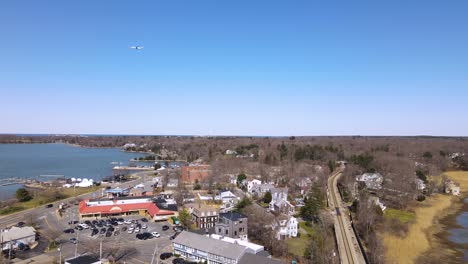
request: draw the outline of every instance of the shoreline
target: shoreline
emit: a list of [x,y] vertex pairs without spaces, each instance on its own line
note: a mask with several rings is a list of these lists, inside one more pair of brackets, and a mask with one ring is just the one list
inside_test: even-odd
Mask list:
[[429,243],[429,248],[421,254],[417,256],[415,263],[419,263],[423,264],[430,263],[463,263],[463,259],[464,253],[458,249],[462,246],[449,240],[449,229],[460,227],[456,221],[456,218],[464,209],[463,195],[462,197],[451,197],[450,207],[440,211],[438,215],[434,217],[432,225],[424,231]]

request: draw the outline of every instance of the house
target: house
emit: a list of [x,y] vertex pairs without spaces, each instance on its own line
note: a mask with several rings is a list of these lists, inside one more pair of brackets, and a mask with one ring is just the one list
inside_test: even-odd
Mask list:
[[380,190],[382,187],[383,180],[383,176],[381,174],[377,173],[363,173],[365,174],[356,177],[356,181],[365,184],[366,188],[376,190]]
[[237,244],[215,239],[202,235],[191,232],[183,231],[172,241],[173,253],[185,258],[199,262],[205,262],[208,264],[239,264],[242,257],[247,252],[247,247]]
[[287,200],[288,192],[288,188],[271,188],[270,192],[272,196],[272,200],[269,205],[269,210],[273,212],[282,213],[289,215],[293,215],[295,213],[295,209],[293,205]]
[[190,166],[185,166],[181,167],[181,180],[186,183],[195,183],[198,179],[198,181],[202,181],[210,175],[211,171],[211,166],[209,165],[188,165]]
[[224,236],[215,234],[205,234],[205,236],[210,237],[210,238],[226,242],[233,244],[241,245],[246,247],[246,253],[257,254],[262,254],[266,253],[265,251],[265,247],[262,245],[257,244],[249,242],[246,240],[237,239]]
[[246,185],[247,191],[247,192],[251,193],[254,186],[257,185],[261,184],[262,182],[260,180],[254,179],[252,180],[244,180],[243,183],[245,187]]
[[102,262],[97,258],[87,255],[83,255],[81,256],[80,256],[68,259],[65,260],[64,264],[101,264]]
[[269,191],[275,187],[271,184],[267,183],[265,184],[257,184],[253,185],[253,186],[250,192],[252,195],[256,195],[261,196],[265,193]]
[[248,236],[248,218],[244,215],[238,212],[230,212],[224,213],[219,214],[219,219],[215,226],[215,232],[217,235],[224,236],[232,238],[238,238],[242,240],[247,240]]
[[415,178],[416,188],[417,190],[422,191],[426,189],[426,186],[423,180],[417,178],[416,180]]
[[225,155],[237,155],[237,152],[234,150],[232,150],[228,149],[227,151],[226,149]]
[[283,214],[281,214],[275,218],[271,226],[274,231],[275,231],[277,240],[282,240],[288,238],[295,237],[297,236],[298,228],[298,223],[296,218],[294,217]]
[[178,186],[179,182],[179,180],[174,178],[170,178],[172,179],[169,179],[167,183],[167,187],[172,188],[176,188]]
[[152,196],[153,194],[153,187],[152,187],[148,184],[139,184],[133,187],[129,192],[129,196]]
[[13,226],[12,228],[5,229],[0,232],[0,239],[2,242],[2,249],[17,248],[20,244],[29,245],[34,244],[36,236],[36,231],[33,227],[29,226],[19,227]]
[[455,195],[457,196],[460,195],[460,185],[457,183],[451,180],[449,180],[445,182],[445,193]]
[[370,196],[369,199],[369,203],[373,203],[375,205],[379,206],[382,212],[386,210],[387,207],[380,201],[379,197],[374,196]]
[[203,229],[208,229],[214,227],[217,222],[218,222],[219,212],[217,208],[213,206],[208,205],[206,204],[198,203],[196,204],[187,204],[186,203],[185,208],[187,208],[189,212],[192,216],[192,221],[196,226],[198,228]]

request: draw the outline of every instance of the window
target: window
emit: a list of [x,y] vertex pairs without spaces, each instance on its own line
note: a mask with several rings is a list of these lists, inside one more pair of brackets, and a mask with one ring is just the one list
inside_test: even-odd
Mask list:
[[226,228],[225,233],[227,236],[228,234],[228,230]]
[[218,231],[218,233],[221,233],[221,228],[219,228]]

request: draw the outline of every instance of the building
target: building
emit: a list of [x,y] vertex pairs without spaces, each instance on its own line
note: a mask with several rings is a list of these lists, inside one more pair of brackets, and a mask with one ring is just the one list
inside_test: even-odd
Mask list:
[[196,180],[201,181],[208,177],[211,172],[211,168],[210,165],[192,165],[190,166],[185,166],[181,167],[181,179],[183,182],[190,183],[195,183]]
[[233,238],[238,238],[247,241],[248,237],[248,218],[244,215],[238,212],[231,212],[227,213],[223,213],[219,214],[219,221],[215,225],[215,233],[218,235]]
[[111,200],[107,199],[100,199],[84,200],[79,203],[79,213],[81,218],[98,218],[106,216],[115,216],[138,215],[148,217],[150,217],[155,220],[160,220],[174,215],[174,211],[162,210],[155,205],[149,198],[143,197],[126,197]]
[[218,240],[202,235],[190,232],[183,231],[172,241],[173,253],[181,256],[185,258],[199,262],[206,261],[207,264],[238,264],[243,255],[246,253],[247,247],[240,245]]
[[426,185],[423,180],[417,178],[416,180],[415,178],[416,188],[416,189],[420,191],[424,191],[426,189]]
[[284,262],[279,260],[273,259],[270,257],[268,257],[257,255],[250,253],[245,253],[242,257],[240,261],[240,264],[287,264]]
[[261,184],[262,182],[260,180],[254,179],[252,180],[244,180],[243,183],[246,187],[247,188],[247,192],[251,193],[254,186],[257,185]]
[[199,203],[195,204],[186,204],[185,206],[188,210],[189,212],[192,216],[192,221],[196,226],[197,228],[204,229],[208,229],[214,227],[215,225],[218,221],[219,216],[219,212],[217,208],[213,206],[208,205],[206,204]]
[[283,214],[282,214],[278,216],[277,216],[273,222],[272,225],[272,229],[275,231],[276,235],[276,239],[281,240],[288,238],[295,237],[297,236],[298,228],[298,223],[296,218],[294,217]]
[[382,187],[383,180],[383,176],[381,174],[377,173],[363,173],[365,174],[356,177],[356,181],[363,183],[366,187],[368,189],[376,190],[380,190]]
[[222,241],[227,242],[233,244],[240,245],[246,247],[246,253],[257,254],[265,254],[263,253],[269,254],[269,253],[265,251],[265,247],[262,245],[257,244],[249,242],[246,240],[244,240],[233,238],[228,237],[214,234],[206,234],[204,235],[213,239]]
[[270,191],[270,190],[274,188],[275,187],[271,184],[267,183],[265,184],[257,184],[253,185],[250,192],[249,193],[253,194],[251,195],[256,195],[261,196],[265,193]]
[[175,188],[178,187],[179,181],[179,180],[174,178],[170,178],[168,181],[166,186],[171,188]]
[[295,212],[295,207],[287,200],[288,198],[288,188],[272,188],[270,191],[272,196],[272,200],[269,204],[269,207],[270,211],[277,213],[283,213],[289,215],[293,215]]
[[134,187],[135,188],[130,189],[129,194],[129,196],[152,196],[153,194],[153,187],[152,187],[148,184],[139,184]]
[[29,245],[34,244],[36,237],[36,231],[33,227],[29,226],[19,227],[14,226],[10,228],[2,230],[0,234],[0,238],[2,249],[17,248],[20,244]]
[[81,255],[83,256],[73,257],[75,258],[66,259],[64,263],[67,264],[101,264],[102,262],[97,258],[87,255]]
[[449,181],[445,182],[445,192],[448,194],[456,195],[456,196],[460,195],[460,185],[457,183],[451,180],[447,180]]

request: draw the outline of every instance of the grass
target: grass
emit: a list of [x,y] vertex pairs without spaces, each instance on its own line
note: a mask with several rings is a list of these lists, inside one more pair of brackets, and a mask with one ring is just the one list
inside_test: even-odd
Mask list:
[[300,236],[295,238],[288,239],[285,241],[288,247],[288,249],[289,253],[295,256],[304,256],[305,250],[309,242],[309,238],[314,232],[313,228],[309,226],[306,225],[306,222],[300,222],[299,225],[299,230]]
[[1,210],[0,211],[0,215],[6,215],[25,210],[34,208],[50,203],[87,193],[93,192],[103,187],[99,186],[93,186],[88,188],[76,188],[76,192],[75,194],[73,188],[68,188],[58,189],[58,196],[57,194],[58,200],[56,197],[50,196],[50,191],[54,190],[52,189],[46,190],[39,192],[37,196],[31,200],[26,202],[17,202]]
[[[383,233],[383,238],[386,249],[386,263],[414,263],[418,257],[431,248],[431,243],[437,224],[433,225],[437,220],[444,216],[444,212],[451,207],[454,200],[453,196],[442,194],[436,194],[421,202],[414,210],[414,218],[410,224],[407,236],[403,238],[387,233]],[[468,172],[456,171],[443,173],[446,176],[460,184],[461,192],[466,192],[468,188]],[[406,213],[388,208],[386,211],[386,217],[397,217],[401,220],[405,221],[410,218]],[[429,179],[440,182],[441,176],[433,176]]]
[[415,218],[415,214],[410,212],[399,210],[391,208],[387,208],[384,213],[384,217],[389,218],[394,218],[398,219],[401,223],[408,223],[412,221]]

